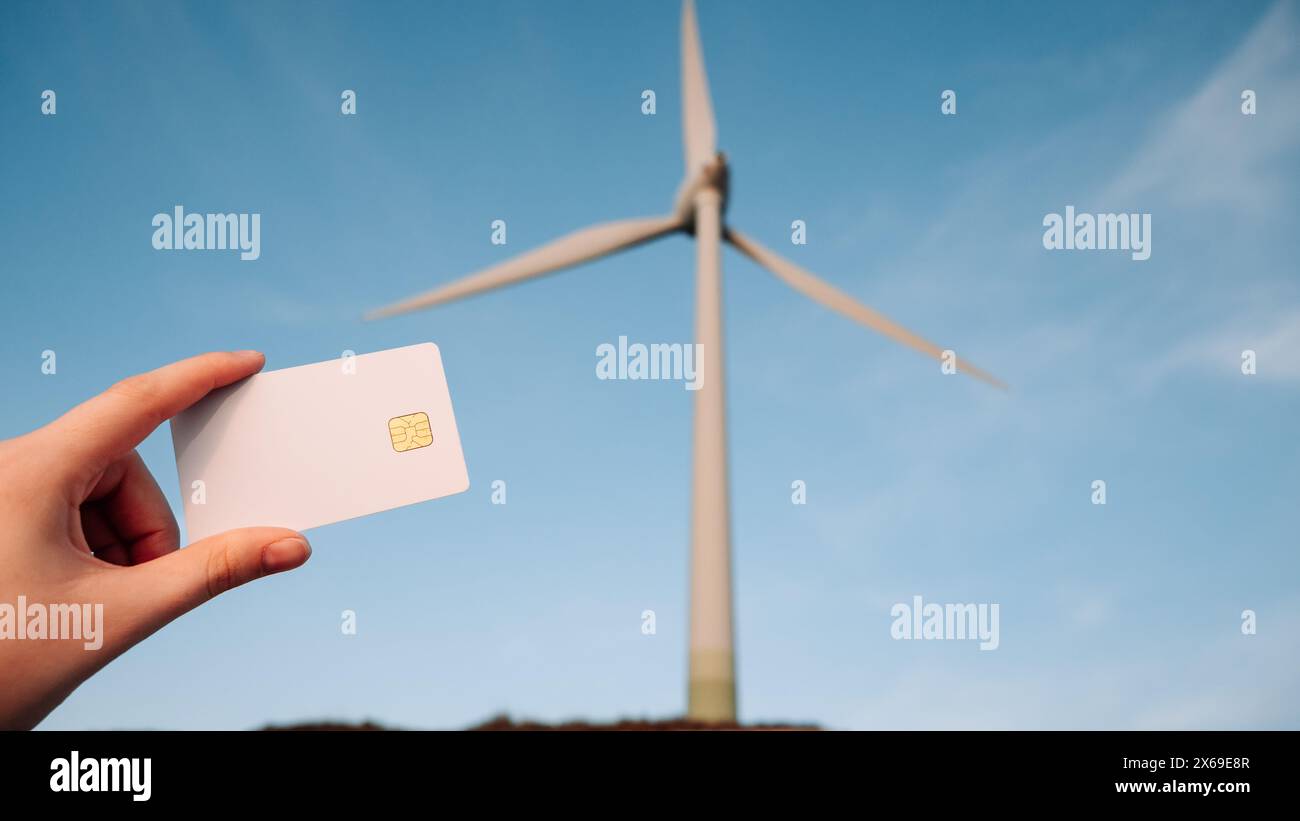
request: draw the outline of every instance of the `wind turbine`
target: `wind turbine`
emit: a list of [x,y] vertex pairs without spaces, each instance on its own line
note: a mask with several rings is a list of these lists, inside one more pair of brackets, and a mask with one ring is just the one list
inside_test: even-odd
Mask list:
[[[684,0],[681,27],[682,89],[685,171],[671,214],[610,222],[582,229],[504,262],[369,314],[368,318],[387,317],[447,303],[587,262],[679,231],[694,236],[696,244],[696,342],[702,346],[702,385],[694,394],[691,536],[691,574],[688,718],[709,722],[734,722],[737,716],[733,643],[729,509],[721,307],[720,243],[724,240],[801,294],[903,345],[942,361],[943,350],[722,222],[727,202],[729,171],[725,154],[716,150],[714,117],[703,62],[693,0]],[[956,368],[992,385],[1005,387],[998,379],[960,359]]]

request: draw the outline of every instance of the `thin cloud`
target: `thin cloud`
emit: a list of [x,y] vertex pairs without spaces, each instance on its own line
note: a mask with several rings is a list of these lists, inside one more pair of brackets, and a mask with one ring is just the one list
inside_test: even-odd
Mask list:
[[1197,372],[1241,379],[1242,352],[1255,351],[1256,378],[1273,382],[1300,382],[1300,309],[1269,316],[1239,319],[1208,334],[1186,340],[1161,357],[1144,365],[1141,376],[1145,384],[1150,385],[1180,373]]
[[[1289,184],[1277,174],[1278,163],[1300,147],[1300,109],[1290,103],[1300,97],[1300,28],[1292,2],[1278,2],[1253,28],[1234,52],[1222,63],[1193,96],[1167,115],[1123,172],[1110,183],[1103,201],[1135,204],[1140,198],[1161,197],[1176,205],[1232,207],[1256,214],[1276,205]],[[1241,94],[1247,88],[1257,93],[1258,113],[1250,117],[1241,113]]]

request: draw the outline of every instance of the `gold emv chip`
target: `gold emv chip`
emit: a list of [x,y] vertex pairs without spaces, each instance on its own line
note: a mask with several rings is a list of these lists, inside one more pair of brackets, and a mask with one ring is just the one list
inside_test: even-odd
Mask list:
[[411,414],[395,417],[389,420],[389,430],[393,449],[399,453],[432,445],[433,439],[429,417],[423,411]]

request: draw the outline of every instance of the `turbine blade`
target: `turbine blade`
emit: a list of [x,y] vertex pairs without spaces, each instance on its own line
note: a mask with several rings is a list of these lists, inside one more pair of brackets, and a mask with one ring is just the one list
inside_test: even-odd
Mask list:
[[577,265],[656,238],[681,228],[680,220],[675,216],[663,216],[609,222],[576,231],[518,256],[425,293],[368,313],[365,318],[373,319],[397,315],[445,303]]
[[702,166],[714,158],[716,151],[715,123],[700,43],[693,0],[684,0],[681,33],[682,70],[683,129],[686,171],[688,177],[699,171]]
[[[724,238],[736,248],[770,271],[792,288],[815,301],[897,342],[936,359],[941,359],[943,349],[903,327],[877,311],[863,304],[811,273],[769,250],[754,240],[729,227],[724,230]],[[971,364],[959,356],[956,362],[958,369],[1002,390],[1008,388],[1002,381]]]

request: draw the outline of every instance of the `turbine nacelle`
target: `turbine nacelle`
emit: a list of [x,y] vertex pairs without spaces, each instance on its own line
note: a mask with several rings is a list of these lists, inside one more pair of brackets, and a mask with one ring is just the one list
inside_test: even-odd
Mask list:
[[673,213],[680,220],[683,230],[693,234],[695,220],[696,196],[703,190],[715,190],[721,197],[721,208],[724,213],[728,202],[729,186],[729,169],[725,152],[717,151],[712,158],[704,163],[695,174],[685,177],[678,189],[674,203]]

